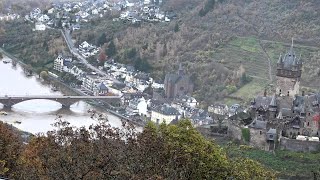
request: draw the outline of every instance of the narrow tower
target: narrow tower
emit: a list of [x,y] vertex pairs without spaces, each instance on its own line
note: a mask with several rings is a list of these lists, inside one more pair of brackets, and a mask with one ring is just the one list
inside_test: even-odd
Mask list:
[[292,40],[292,44],[289,50],[284,56],[280,55],[277,65],[276,80],[277,87],[276,88],[276,93],[281,96],[288,96],[293,97],[297,94],[299,94],[300,79],[301,77],[302,65],[301,56],[298,58],[296,57],[295,52],[293,46],[293,38]]

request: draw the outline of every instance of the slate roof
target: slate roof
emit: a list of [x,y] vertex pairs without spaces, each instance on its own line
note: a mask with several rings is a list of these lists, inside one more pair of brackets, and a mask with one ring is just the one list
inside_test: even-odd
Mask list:
[[108,90],[107,86],[102,82],[98,85],[98,89],[101,90]]
[[244,112],[240,112],[230,117],[229,118],[229,119],[239,121],[251,118],[250,115],[250,114]]
[[283,68],[287,70],[292,70],[292,67],[295,66],[296,66],[302,63],[300,59],[301,58],[297,58],[293,49],[293,45],[292,45],[289,51],[283,56],[280,55],[280,57],[278,63],[282,63],[283,64]]
[[292,117],[293,115],[293,113],[291,109],[287,108],[282,108],[281,107],[280,112],[282,116],[283,118],[283,116],[288,117]]
[[258,118],[257,118],[248,126],[250,127],[258,129],[266,129],[267,125],[267,122],[266,121],[262,121]]
[[166,115],[180,115],[179,111],[176,109],[167,104],[162,104],[164,105],[156,106],[152,107],[152,110],[159,113]]
[[270,103],[270,106],[275,107],[277,106],[276,97],[276,95],[274,95],[274,97],[273,95]]
[[268,109],[269,105],[271,104],[272,98],[273,97],[267,96],[259,96],[255,98],[254,101],[253,105],[252,106],[256,108],[256,109],[260,107],[264,108],[265,110]]
[[191,118],[193,121],[209,120],[211,120],[213,119],[209,116],[208,112],[201,109],[196,109],[192,115]]
[[267,133],[268,134],[276,134],[276,129],[270,128]]

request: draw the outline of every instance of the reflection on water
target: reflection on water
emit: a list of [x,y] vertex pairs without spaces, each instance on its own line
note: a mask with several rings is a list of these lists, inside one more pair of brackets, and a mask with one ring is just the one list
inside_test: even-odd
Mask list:
[[[11,110],[6,110],[9,115],[0,115],[0,120],[10,123],[20,129],[33,133],[46,132],[53,129],[52,125],[57,117],[57,115],[62,115],[63,119],[67,120],[74,126],[79,127],[84,126],[88,127],[90,125],[95,123],[87,112],[91,109],[95,109],[94,107],[82,101],[76,103],[71,106],[70,109],[65,109],[61,108],[61,104],[57,102],[48,100],[31,100],[22,102],[13,106]],[[36,77],[32,76],[27,77],[20,66],[12,67],[11,63],[5,64],[0,61],[0,96],[11,95],[11,96],[36,95],[61,95],[61,92],[54,92]],[[120,127],[121,125],[120,119],[112,115],[108,115],[108,118],[112,126]],[[21,121],[21,124],[13,123],[16,121]],[[6,56],[4,60],[9,60]],[[0,103],[1,110],[3,106]]]

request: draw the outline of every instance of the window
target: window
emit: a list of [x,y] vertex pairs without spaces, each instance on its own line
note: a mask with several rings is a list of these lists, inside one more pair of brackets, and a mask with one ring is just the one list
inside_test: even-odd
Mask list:
[[269,138],[272,139],[273,139],[273,135],[269,135]]
[[308,127],[310,125],[308,121],[307,124]]
[[260,135],[262,135],[262,131],[260,131]]

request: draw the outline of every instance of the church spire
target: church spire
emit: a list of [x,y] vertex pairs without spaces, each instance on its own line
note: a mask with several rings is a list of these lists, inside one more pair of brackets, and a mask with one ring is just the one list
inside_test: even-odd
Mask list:
[[184,70],[182,66],[182,63],[180,63],[179,66],[178,75],[184,75]]
[[277,106],[276,99],[276,95],[275,93],[272,97],[270,104],[271,107],[276,107]]
[[289,53],[289,57],[290,55],[293,56],[294,56],[294,52],[293,48],[294,44],[293,46],[294,42],[293,38],[292,37],[292,41]]

